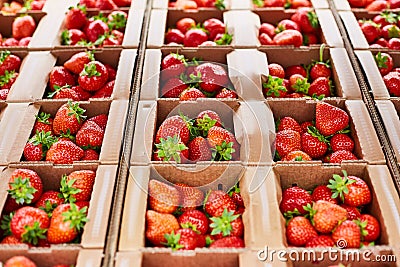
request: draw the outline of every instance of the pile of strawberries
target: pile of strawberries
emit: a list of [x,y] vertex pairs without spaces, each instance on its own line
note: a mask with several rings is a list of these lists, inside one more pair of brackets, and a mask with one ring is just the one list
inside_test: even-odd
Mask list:
[[131,4],[132,0],[80,0],[78,4],[83,5],[89,8],[94,8],[102,10],[113,10],[117,9],[121,7],[129,7]]
[[23,153],[23,159],[27,161],[42,161],[40,160],[50,161],[56,164],[71,164],[75,161],[88,160],[98,160],[101,147],[108,118],[107,114],[101,114],[90,118],[86,120],[85,114],[86,110],[81,108],[78,102],[69,102],[62,105],[58,110],[53,119],[50,114],[42,112],[38,115],[32,131],[32,135],[25,146]]
[[383,78],[383,80],[391,96],[398,97],[400,96],[400,68],[394,68],[393,58],[392,58],[390,54],[382,52],[378,52],[375,56],[375,60],[377,64],[379,71]]
[[34,11],[38,11],[42,10],[43,7],[46,1],[47,0],[24,0],[23,3],[16,1],[12,0],[11,2],[5,2],[1,8],[0,12],[5,15],[14,15],[17,13],[23,13],[31,10]]
[[4,51],[0,51],[0,100],[6,100],[8,95],[9,91],[16,80],[19,74],[19,70],[21,65],[21,58],[16,55],[10,53],[12,52],[5,50]]
[[365,37],[371,48],[388,48],[394,50],[400,50],[400,24],[398,15],[396,13],[388,12],[383,12],[378,15],[374,16],[372,20],[359,20],[358,22],[363,33]]
[[206,110],[199,113],[194,119],[190,119],[182,114],[169,117],[163,121],[157,131],[154,142],[155,146],[155,150],[153,154],[153,160],[158,161],[174,161],[178,163],[183,163],[214,160],[219,161],[239,160],[239,154],[240,146],[235,137],[231,132],[223,128],[223,123],[217,113],[211,110]]
[[349,3],[352,8],[365,8],[368,12],[381,11],[388,9],[395,9],[400,8],[400,1],[398,0],[348,0]]
[[335,174],[331,180],[329,185],[319,185],[311,193],[297,186],[290,187],[283,192],[282,200],[280,204],[280,210],[288,220],[286,231],[286,235],[289,245],[294,246],[317,247],[327,247],[340,246],[340,248],[358,248],[371,245],[379,238],[381,230],[379,222],[376,218],[369,214],[363,212],[363,208],[371,202],[372,194],[367,184],[361,178],[354,176],[348,176],[346,171],[343,171],[343,176]]
[[225,24],[220,20],[215,18],[211,18],[204,21],[201,25],[191,18],[187,17],[181,19],[177,21],[175,27],[168,30],[165,35],[165,43],[171,45],[177,45],[181,44],[187,47],[196,47],[200,45],[205,46],[228,45],[232,42],[232,35],[228,34]]
[[77,239],[87,221],[87,211],[96,175],[94,171],[90,170],[84,170],[74,171],[67,175],[63,175],[60,183],[60,187],[58,191],[50,190],[43,193],[43,183],[41,178],[35,171],[28,169],[15,169],[11,175],[9,182],[8,196],[5,204],[3,208],[1,227],[4,237],[0,244],[27,244],[30,246],[48,246],[51,244],[59,244],[72,242]]
[[113,46],[122,45],[127,19],[127,12],[120,10],[115,10],[106,16],[101,11],[97,16],[88,17],[86,11],[86,6],[77,5],[76,7],[71,7],[67,13],[64,22],[66,30],[63,31],[61,35],[61,45],[82,45],[92,47]]
[[170,9],[171,8],[184,9],[184,10],[188,9],[209,8],[216,8],[220,10],[224,10],[226,8],[225,1],[223,0],[170,0],[168,5]]
[[218,98],[237,98],[236,92],[232,89],[233,87],[226,70],[223,66],[213,63],[199,63],[194,59],[191,61],[187,59],[182,55],[171,53],[163,58],[161,66],[161,70],[162,70],[160,78],[161,86],[161,96],[168,98],[178,98],[181,100],[195,100],[199,98],[213,97]]
[[348,134],[350,133],[349,126],[349,116],[345,111],[339,108],[323,102],[317,102],[316,109],[315,122],[311,121],[302,122],[301,124],[291,117],[283,117],[277,123],[276,144],[276,159],[284,161],[300,161],[321,160],[327,163],[340,163],[344,160],[357,160],[357,158],[352,152],[354,149],[354,142]]
[[265,97],[280,98],[288,97],[289,98],[310,97],[315,98],[320,100],[325,97],[329,97],[334,96],[332,82],[332,73],[329,60],[323,62],[323,49],[322,47],[319,61],[314,61],[310,64],[305,66],[303,65],[293,65],[283,68],[280,64],[272,63],[268,65],[269,75],[266,81],[262,84],[263,92]]
[[258,8],[265,7],[282,7],[286,9],[295,9],[303,7],[311,7],[312,5],[310,1],[308,0],[253,0],[254,7]]
[[6,47],[13,46],[28,46],[31,40],[32,36],[36,29],[36,23],[34,19],[29,15],[24,15],[15,18],[12,24],[12,36],[7,38],[0,33],[0,47],[2,46]]
[[200,189],[183,184],[170,185],[153,179],[149,181],[148,204],[148,209],[146,213],[146,230],[145,235],[147,240],[154,246],[165,246],[170,247],[174,250],[192,250],[203,247],[216,248],[230,247],[231,248],[239,248],[244,247],[243,235],[244,233],[244,226],[241,216],[245,209],[243,200],[238,187],[234,187],[229,193],[219,190],[210,190],[205,197]]
[[64,62],[63,66],[55,66],[49,75],[48,89],[46,90],[49,92],[48,97],[55,99],[70,99],[74,101],[85,101],[91,98],[107,98],[111,97],[115,85],[116,71],[111,65],[95,60],[93,53],[89,51],[87,52],[79,52]]
[[290,45],[297,47],[304,45],[306,46],[320,43],[319,33],[320,27],[318,19],[313,9],[306,7],[296,9],[296,12],[292,15],[290,19],[284,19],[278,22],[276,26],[266,22],[262,23],[259,29],[259,40],[262,45],[277,45],[281,46]]
[[[35,267],[39,266],[32,261],[32,260],[25,256],[14,256],[10,258],[4,263],[4,267],[16,267],[20,266],[29,267]],[[51,267],[74,267],[73,265],[57,264],[58,265],[54,265]],[[1,261],[0,263],[1,265]]]

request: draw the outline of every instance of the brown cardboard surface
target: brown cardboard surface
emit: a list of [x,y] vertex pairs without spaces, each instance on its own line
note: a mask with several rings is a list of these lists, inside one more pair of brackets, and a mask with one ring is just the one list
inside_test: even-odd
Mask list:
[[[72,165],[54,166],[51,164],[42,163],[44,164],[11,164],[8,168],[4,169],[0,175],[1,179],[0,206],[3,207],[7,196],[8,182],[12,172],[17,168],[26,168],[36,171],[43,181],[43,191],[52,190],[58,191],[60,187],[60,183],[62,175],[70,173],[77,170],[83,170],[88,169],[96,172],[96,176],[90,201],[90,205],[88,211],[88,221],[84,227],[81,242],[78,247],[89,248],[104,248],[108,222],[113,193],[114,185],[116,178],[117,165],[100,165],[92,163],[76,164]],[[0,245],[0,249],[4,249],[5,245]],[[68,246],[78,246],[72,244]],[[52,245],[51,248],[58,246]]]
[[[333,83],[336,96],[348,99],[361,99],[361,93],[356,76],[354,72],[346,51],[344,48],[325,48],[324,53],[324,61],[329,59],[332,67]],[[258,50],[265,53],[269,64],[272,63],[277,63],[285,67],[298,64],[309,64],[314,60],[319,60],[319,47],[300,48],[296,49],[273,47],[263,47]],[[259,76],[258,81],[259,87],[261,87],[261,80]],[[281,55],[288,55],[284,57]]]
[[134,251],[136,252],[118,252],[116,255],[115,266],[118,267],[142,267],[142,253],[138,251]]
[[[274,262],[262,261],[258,259],[258,255],[260,252],[260,250],[253,250],[240,254],[239,257],[239,266],[243,266],[262,267],[291,267],[293,266],[291,262],[286,259],[283,261],[275,260]],[[262,254],[260,254],[260,258],[261,257],[265,256]]]
[[187,101],[183,102],[166,99],[157,101],[139,101],[138,118],[142,118],[137,121],[131,157],[131,164],[145,164],[151,162],[154,136],[159,126],[167,116],[178,115],[179,111],[193,119],[199,113],[204,110],[209,109],[216,111],[220,116],[226,128],[235,134],[236,138],[241,146],[240,151],[240,161],[256,164],[261,163],[271,157],[269,146],[269,133],[264,123],[267,119],[267,110],[264,102],[250,102],[248,103],[233,101],[222,102],[214,99],[199,99],[195,102],[191,101]]
[[[324,101],[345,110],[349,114],[350,120],[351,137],[352,137],[355,143],[354,154],[359,158],[371,164],[385,164],[385,159],[377,136],[374,129],[372,122],[369,118],[369,114],[364,104],[361,100],[349,100],[345,101],[340,99],[330,101],[328,100]],[[271,99],[267,100],[270,108],[269,121],[274,121],[285,116],[291,116],[301,122],[315,119],[315,108],[316,102],[302,99],[288,100]],[[269,129],[273,131],[274,127],[272,123]]]
[[348,35],[354,49],[368,49],[369,45],[367,41],[358,24],[358,18],[356,18],[355,13],[354,13],[350,11],[340,11],[339,13],[348,33]]

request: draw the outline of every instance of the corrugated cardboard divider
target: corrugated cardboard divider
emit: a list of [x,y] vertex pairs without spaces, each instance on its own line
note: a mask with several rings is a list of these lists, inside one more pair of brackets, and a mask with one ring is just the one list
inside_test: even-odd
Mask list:
[[[86,248],[104,248],[110,209],[113,195],[114,184],[116,181],[116,176],[117,166],[107,165],[99,165],[95,163],[82,163],[71,165],[55,165],[43,163],[44,164],[13,164],[3,170],[0,175],[1,179],[0,190],[0,207],[3,207],[7,197],[8,181],[13,171],[18,168],[31,169],[38,173],[42,180],[43,184],[43,192],[50,190],[59,191],[62,175],[69,174],[74,171],[81,170],[92,170],[96,172],[96,176],[90,201],[88,212],[89,223],[88,221],[84,227],[80,244],[71,244],[68,246],[76,246]],[[58,245],[51,245],[51,248],[58,247]],[[0,245],[1,250],[6,246]]]
[[348,33],[349,38],[354,49],[368,49],[369,45],[363,33],[362,32],[357,20],[353,12],[349,11],[340,11],[339,13]]
[[[346,111],[350,118],[350,124],[351,136],[355,143],[354,154],[360,159],[360,162],[365,161],[371,164],[385,164],[385,158],[371,120],[369,119],[369,115],[364,103],[360,100],[346,100],[339,99],[335,100],[325,100],[325,102],[338,107]],[[270,120],[275,121],[279,118],[290,116],[299,121],[300,122],[315,120],[315,111],[316,101],[302,99],[288,100],[270,99],[266,101],[271,109],[269,114]],[[272,131],[276,127],[271,124],[269,130]]]
[[219,114],[224,125],[228,129],[234,134],[240,145],[240,161],[253,164],[266,163],[266,159],[271,158],[270,139],[270,134],[265,125],[267,118],[267,109],[264,102],[250,102],[226,101],[224,102],[212,99],[199,99],[196,101],[185,101],[183,102],[167,99],[156,101],[139,101],[138,116],[141,119],[137,121],[136,130],[133,142],[131,164],[138,165],[150,163],[153,150],[153,143],[154,137],[159,126],[166,118],[173,115],[177,115],[181,112],[190,118],[195,118],[201,111],[209,109],[213,110]]
[[143,25],[144,11],[145,5],[145,1],[141,0],[137,5],[136,1],[132,1],[132,3],[133,7],[131,7],[128,14],[128,18],[122,45],[125,48],[138,48],[140,41],[141,34],[141,30]]
[[346,0],[333,0],[335,6],[338,11],[351,11],[351,8],[349,2]]
[[142,264],[142,253],[138,251],[134,252],[117,252],[116,258],[115,261],[115,266],[118,267],[143,267]]

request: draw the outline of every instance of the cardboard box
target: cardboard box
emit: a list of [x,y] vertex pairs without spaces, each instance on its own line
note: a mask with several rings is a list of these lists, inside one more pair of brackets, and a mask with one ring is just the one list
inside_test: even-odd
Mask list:
[[[20,73],[20,76],[13,87],[14,89],[10,92],[7,100],[10,102],[29,102],[34,101],[47,100],[49,75],[55,66],[61,66],[71,57],[78,52],[87,51],[86,49],[81,49],[77,48],[69,50],[59,50],[32,52],[25,58],[25,66]],[[114,67],[117,71],[114,90],[110,99],[115,100],[128,100],[129,98],[134,66],[136,59],[137,49],[107,48],[94,50],[94,55],[95,59],[101,62],[109,64]]]
[[[137,165],[141,165],[150,163],[152,159],[154,137],[161,123],[168,117],[173,115],[177,115],[181,112],[188,117],[193,118],[203,110],[211,109],[218,113],[225,127],[230,130],[235,136],[240,145],[240,160],[242,163],[255,164],[262,164],[267,159],[271,157],[268,146],[270,143],[269,139],[270,135],[265,124],[267,120],[267,110],[264,102],[251,102],[247,103],[243,102],[231,101],[224,102],[212,99],[199,99],[195,102],[191,101],[186,101],[182,102],[167,99],[156,101],[140,101],[138,108],[138,118],[134,137],[130,164]],[[226,164],[223,162],[211,162],[211,164]],[[163,163],[154,161],[153,163]]]
[[[370,164],[385,164],[385,158],[382,150],[372,122],[369,118],[369,114],[362,100],[337,100],[327,100],[323,101],[340,108],[346,111],[350,118],[350,124],[351,136],[355,143],[355,145],[353,153],[360,159],[356,162],[362,162],[364,161]],[[267,102],[269,106],[268,121],[274,122],[279,118],[290,116],[301,122],[315,120],[315,107],[317,102],[303,99],[284,100],[276,99],[269,99]],[[272,123],[269,129],[271,132],[275,127],[275,125]]]
[[[316,9],[315,12],[318,18],[320,24],[321,30],[320,38],[321,42],[326,44],[330,47],[344,47],[343,40],[335,21],[332,12],[328,9]],[[265,22],[275,25],[280,21],[284,19],[289,19],[295,12],[295,10],[281,10],[265,9],[261,11],[256,10],[253,12],[259,16],[259,20],[252,27],[248,29],[254,32],[257,37],[257,41],[256,45],[261,47],[261,45],[258,39],[260,25]],[[293,47],[292,45],[288,47]]]
[[[22,106],[22,111],[13,113],[9,115],[3,125],[6,130],[0,146],[0,151],[6,152],[1,154],[0,163],[19,162],[22,158],[24,146],[29,138],[35,121],[35,115],[42,111],[49,113],[54,117],[57,111],[66,101],[44,101],[27,104],[13,104]],[[99,161],[103,164],[118,164],[123,135],[124,127],[128,105],[128,100],[116,100],[114,101],[95,101],[81,102],[80,107],[86,110],[85,114],[89,118],[99,114],[108,114],[108,120],[104,135],[103,143],[101,149]],[[20,129],[16,134],[15,129]]]
[[[100,165],[92,163],[57,166],[47,163],[41,164],[14,164],[10,165],[2,171],[0,175],[2,183],[0,189],[0,207],[3,207],[7,197],[8,181],[13,171],[18,168],[24,168],[36,171],[41,178],[43,183],[43,192],[50,190],[54,190],[59,191],[62,175],[69,174],[74,171],[81,170],[92,170],[96,172],[96,176],[88,211],[88,217],[89,221],[85,224],[80,244],[69,244],[68,247],[99,249],[104,247],[106,239],[107,229],[111,208],[111,204],[113,196],[114,185],[116,181],[117,165]],[[60,246],[58,245],[51,245],[50,250]],[[1,250],[8,246],[4,245],[0,245]],[[36,250],[35,247],[30,250]]]
[[18,255],[26,256],[37,264],[37,266],[44,267],[51,267],[57,264],[65,264],[68,266],[72,265],[78,267],[85,267],[89,266],[94,267],[100,267],[103,254],[103,250],[92,250],[80,249],[76,247],[70,247],[66,246],[62,247],[54,247],[50,249],[42,249],[30,250],[23,248],[18,248],[14,247],[10,247],[2,248],[2,252],[0,256],[0,262],[4,262],[10,258],[14,256],[20,256]]
[[139,100],[158,100],[161,96],[160,79],[161,65],[162,59],[170,53],[178,53],[183,55],[190,60],[195,57],[198,61],[213,62],[223,65],[227,70],[231,81],[238,95],[240,100],[244,100],[261,99],[262,95],[258,98],[260,90],[249,80],[248,76],[258,74],[258,77],[266,72],[266,60],[264,55],[254,49],[246,49],[234,50],[228,47],[222,48],[199,48],[195,49],[185,48],[172,49],[164,46],[162,49],[147,49],[145,59],[143,75],[143,82]]
[[[331,64],[333,85],[336,97],[351,99],[361,99],[361,93],[356,76],[354,72],[346,51],[344,48],[325,48],[323,56],[324,61],[329,60]],[[268,62],[267,64],[274,63],[280,64],[285,68],[292,65],[301,64],[305,64],[307,65],[311,63],[315,60],[318,61],[320,48],[315,46],[307,48],[302,48],[294,49],[274,47],[268,47],[259,48],[259,51],[263,52],[267,58]],[[262,82],[266,82],[266,77],[257,77],[259,78],[253,81],[258,84],[259,89],[262,93]],[[264,68],[268,69],[268,65]],[[287,55],[284,57],[281,55]]]

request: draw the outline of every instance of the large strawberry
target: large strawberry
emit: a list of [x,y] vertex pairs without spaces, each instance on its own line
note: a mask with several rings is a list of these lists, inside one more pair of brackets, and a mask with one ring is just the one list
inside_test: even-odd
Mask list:
[[298,216],[289,220],[289,221],[286,228],[286,236],[289,244],[295,246],[303,246],[310,240],[316,237],[317,237],[317,233],[311,224],[311,222],[306,218],[302,216]]
[[74,76],[64,67],[62,66],[55,66],[49,75],[49,82],[50,90],[53,91],[55,90],[55,86],[61,87],[69,85],[72,86],[76,84]]
[[217,240],[223,237],[229,236],[233,236],[242,237],[244,231],[244,227],[242,219],[239,214],[234,214],[234,211],[229,211],[225,208],[221,216],[215,217],[210,218],[211,222],[210,226],[211,230],[211,235],[215,235]]
[[64,199],[59,196],[60,192],[59,192],[51,190],[43,193],[39,199],[35,204],[35,207],[43,210],[47,213],[51,215],[52,211],[59,205],[63,204],[64,203]]
[[76,134],[80,128],[83,123],[83,120],[87,117],[83,115],[86,110],[80,108],[79,103],[75,102],[69,102],[62,105],[58,110],[54,118],[53,123],[53,130],[55,134],[59,135],[62,133],[67,133],[68,131],[72,134]]
[[21,64],[21,60],[18,56],[11,54],[11,52],[7,50],[0,52],[0,76],[2,76],[4,75],[6,71],[10,72],[19,70]]
[[209,221],[206,215],[202,212],[198,210],[187,210],[178,218],[178,222],[182,228],[189,228],[200,234],[204,235],[208,232],[209,226]]
[[15,18],[12,24],[12,35],[15,39],[19,40],[25,37],[31,37],[33,34],[36,28],[36,23],[32,16],[26,15],[27,16],[22,16]]
[[81,100],[79,97],[79,96],[76,91],[71,88],[71,86],[67,85],[61,87],[57,86],[54,86],[54,92],[52,92],[48,94],[48,98],[59,99],[69,99],[73,101],[77,101]]
[[314,97],[319,97],[321,96],[326,97],[330,97],[332,93],[331,92],[332,88],[331,87],[331,83],[329,79],[330,78],[322,77],[318,77],[312,82],[308,91],[308,95]]
[[96,91],[102,88],[108,80],[108,73],[107,69],[104,65],[104,64],[98,61],[92,61],[85,65],[84,69],[80,72],[78,80],[79,85],[85,90],[90,92],[95,91]]
[[361,232],[363,241],[372,242],[378,239],[381,231],[379,222],[376,218],[371,215],[367,214],[362,214],[359,219],[359,220],[355,222],[359,225]]
[[231,236],[229,237],[225,237],[217,240],[212,243],[209,248],[211,249],[216,248],[243,248],[245,245],[243,239],[235,236]]
[[308,127],[308,132],[302,134],[301,139],[301,146],[303,151],[309,155],[314,159],[318,159],[323,157],[326,153],[328,149],[328,145],[327,144],[328,142],[326,138],[320,134],[316,128],[312,126]]
[[94,171],[90,170],[81,170],[79,171],[75,171],[71,172],[68,176],[64,175],[61,180],[61,184],[60,191],[63,198],[69,202],[82,201],[90,201],[91,194],[95,180],[96,175]]
[[300,133],[296,131],[290,130],[285,130],[278,132],[276,135],[276,143],[275,141],[276,151],[281,159],[282,158],[284,157],[289,153],[296,150],[301,150],[301,140]]
[[18,204],[32,204],[36,202],[40,197],[42,193],[43,189],[43,184],[41,179],[35,171],[27,169],[17,169],[13,171],[9,180],[9,187],[8,192],[13,200]]
[[30,161],[38,161],[42,160],[45,156],[47,151],[51,146],[51,145],[58,140],[55,137],[51,135],[51,132],[47,132],[41,131],[35,134],[32,138],[30,138],[26,145],[25,145],[23,153],[25,160]]
[[104,135],[104,131],[94,122],[90,121],[86,121],[78,131],[76,135],[76,144],[81,147],[86,148],[97,148],[101,147],[103,141]]
[[361,238],[361,234],[360,230],[358,226],[355,222],[348,220],[347,220],[342,223],[333,231],[332,236],[333,239],[337,245],[345,244],[346,245],[342,248],[354,248],[358,249],[360,246]]
[[291,20],[295,22],[299,25],[300,28],[302,33],[315,33],[319,28],[319,22],[317,17],[315,13],[312,9],[307,7],[303,7],[296,10],[296,12],[291,16]]
[[189,150],[189,160],[196,162],[199,161],[207,161],[211,160],[212,156],[212,154],[208,143],[206,139],[200,136],[199,136],[190,141],[190,142],[188,146]]
[[179,139],[186,145],[189,141],[189,135],[190,137],[188,125],[182,117],[178,115],[176,115],[168,118],[164,120],[164,121],[160,126],[156,134],[155,143],[160,143],[160,138],[164,138],[165,139],[168,137],[172,137],[176,135],[178,135]]
[[211,190],[206,197],[205,203],[204,205],[204,209],[210,217],[220,216],[223,214],[224,210],[231,211],[236,211],[237,207],[235,203],[226,192],[219,190]]
[[183,211],[194,210],[199,206],[201,206],[204,200],[204,193],[198,188],[189,186],[185,184],[179,183],[175,185],[175,186],[180,193],[181,197],[180,208],[179,206],[180,211]]
[[349,117],[347,113],[343,110],[339,108],[324,102],[318,102],[316,105],[316,127],[322,135],[327,136],[334,134],[344,129],[348,126],[349,122]]
[[297,186],[293,186],[284,190],[282,195],[282,199],[279,207],[281,211],[285,216],[290,217],[294,214],[306,214],[306,212],[303,208],[312,202],[312,198],[309,192]]
[[65,27],[68,29],[81,29],[85,26],[87,22],[86,13],[86,7],[78,4],[76,7],[70,7],[65,17],[64,24],[65,22]]
[[79,161],[84,156],[84,152],[79,146],[75,145],[72,141],[64,140],[59,140],[51,146],[46,155],[46,161],[50,161],[55,163],[56,164],[71,164],[75,161]]
[[187,228],[182,228],[175,231],[177,232],[171,231],[173,232],[169,234],[165,234],[166,244],[167,247],[171,247],[173,251],[174,250],[181,250],[179,249],[188,250],[194,250],[198,245],[198,240],[199,236],[194,230]]
[[207,139],[211,147],[212,151],[212,155],[213,159],[218,160],[237,160],[239,157],[239,148],[240,150],[239,144],[233,134],[227,130],[218,126],[214,126],[209,129],[207,136]]
[[178,190],[174,187],[165,183],[153,179],[149,181],[149,208],[157,212],[164,213],[173,213],[178,207],[180,203],[181,196]]
[[306,208],[311,214],[313,224],[316,230],[321,233],[326,234],[330,234],[334,228],[341,222],[347,219],[347,211],[343,208],[336,204],[323,200],[319,200],[313,204],[312,209]]
[[92,52],[80,52],[75,54],[65,62],[64,62],[63,66],[68,70],[73,73],[78,74],[80,74],[85,67],[85,65],[92,61],[95,61],[94,56]]
[[166,241],[165,234],[169,234],[173,231],[177,231],[180,228],[177,219],[171,214],[158,213],[158,212],[149,209],[146,213],[146,228],[145,235],[148,240],[155,246],[159,246],[163,245]]
[[353,153],[347,150],[339,150],[334,152],[328,157],[329,159],[329,163],[335,163],[340,164],[342,161],[347,160],[353,161],[358,159]]
[[225,69],[221,66],[216,64],[210,63],[205,63],[200,65],[195,68],[195,72],[201,74],[201,78],[200,87],[205,91],[211,93],[215,92],[224,87],[229,83],[229,78],[227,73]]

